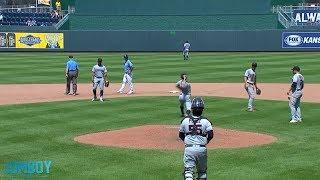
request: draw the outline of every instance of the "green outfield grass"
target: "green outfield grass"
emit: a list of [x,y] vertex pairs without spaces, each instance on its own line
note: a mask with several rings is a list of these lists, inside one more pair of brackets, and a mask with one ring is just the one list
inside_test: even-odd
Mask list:
[[[182,53],[129,53],[136,67],[134,78],[134,82],[172,82],[176,81],[182,71],[189,74],[192,82],[240,82],[245,69],[249,67],[252,60],[257,60],[259,66],[257,70],[259,82],[280,82],[285,83],[289,82],[291,77],[290,68],[294,65],[300,65],[307,83],[320,83],[320,73],[318,73],[320,66],[319,59],[320,53],[304,52],[266,53],[247,52],[231,53],[226,52],[224,53],[191,53],[191,61],[186,62],[182,60]],[[4,84],[9,83],[64,83],[64,67],[67,57],[70,53],[40,53],[32,52],[24,53],[0,53],[0,83]],[[90,70],[96,61],[97,57],[103,57],[110,73],[111,82],[121,82],[122,78],[122,53],[71,53],[77,58],[80,64],[80,82],[90,82]]]
[[[176,97],[132,97],[114,99],[103,102],[76,101],[4,106],[0,106],[0,164],[10,161],[19,160],[51,160],[53,164],[50,179],[147,179],[181,179],[182,165],[182,151],[137,150],[110,148],[79,144],[73,141],[74,135],[129,127],[146,124],[180,124],[178,103]],[[211,118],[214,126],[272,134],[279,139],[276,143],[264,146],[238,149],[230,149],[210,150],[208,161],[208,179],[320,179],[320,161],[319,156],[320,150],[320,125],[319,120],[320,104],[303,103],[302,108],[304,122],[298,125],[289,125],[289,119],[287,102],[271,101],[257,101],[257,106],[260,110],[254,113],[245,112],[246,100],[217,98],[205,98],[207,108],[204,115]]]

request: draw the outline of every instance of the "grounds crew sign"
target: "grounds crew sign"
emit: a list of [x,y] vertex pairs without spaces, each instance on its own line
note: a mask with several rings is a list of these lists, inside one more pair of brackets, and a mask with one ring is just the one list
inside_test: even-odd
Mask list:
[[21,48],[42,49],[63,49],[64,47],[64,38],[63,33],[23,33],[21,32],[13,33],[9,32],[11,33],[0,33],[0,48]]
[[320,48],[320,33],[318,32],[283,32],[282,35],[282,48]]

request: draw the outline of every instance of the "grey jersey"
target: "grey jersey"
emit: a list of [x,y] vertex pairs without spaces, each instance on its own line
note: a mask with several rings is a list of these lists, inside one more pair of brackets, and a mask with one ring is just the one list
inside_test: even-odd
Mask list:
[[179,131],[185,134],[186,135],[185,138],[184,143],[187,145],[206,145],[207,143],[207,133],[213,129],[211,122],[207,119],[202,117],[197,117],[193,116],[191,117],[186,117],[181,123]]
[[247,69],[245,72],[244,76],[247,77],[247,83],[249,83],[254,84],[256,80],[256,75],[255,71],[254,71],[250,68],[251,69]]
[[180,89],[183,94],[191,94],[191,87],[190,83],[187,83],[189,82],[183,80],[179,80],[176,84],[176,86]]
[[106,67],[103,65],[102,66],[94,65],[92,69],[92,73],[93,72],[95,77],[98,78],[103,78],[107,71]]
[[296,88],[291,90],[293,91],[292,92],[294,93],[296,91],[301,91],[303,89],[304,85],[304,78],[300,73],[296,73],[293,77],[292,79],[292,83],[296,83]]

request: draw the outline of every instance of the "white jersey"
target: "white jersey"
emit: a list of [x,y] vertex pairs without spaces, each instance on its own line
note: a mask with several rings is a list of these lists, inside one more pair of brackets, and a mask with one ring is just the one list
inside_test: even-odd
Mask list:
[[176,86],[180,88],[181,89],[181,93],[186,94],[186,95],[191,94],[191,87],[190,83],[187,83],[189,82],[183,80],[179,80],[176,84]]
[[303,89],[304,85],[304,78],[300,73],[296,73],[292,78],[292,83],[296,83],[296,88],[291,90],[293,91],[291,92],[301,91]]
[[103,64],[102,66],[94,65],[92,69],[93,74],[94,72],[94,77],[99,78],[103,78],[107,72],[107,70],[105,66]]
[[256,80],[256,75],[255,71],[254,71],[250,68],[251,69],[247,69],[245,72],[244,76],[247,77],[247,83],[254,84]]
[[207,133],[213,129],[211,122],[207,119],[202,117],[190,116],[192,117],[186,117],[186,118],[182,120],[179,131],[185,134],[186,135],[184,141],[185,144],[188,145],[206,145],[207,143]]
[[191,47],[190,43],[184,43],[183,48],[184,46],[183,50],[184,48],[184,51],[189,51],[190,49],[190,45]]

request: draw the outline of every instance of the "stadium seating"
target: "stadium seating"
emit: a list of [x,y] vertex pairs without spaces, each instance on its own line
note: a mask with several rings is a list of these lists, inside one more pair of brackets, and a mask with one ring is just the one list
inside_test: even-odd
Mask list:
[[42,13],[28,12],[17,12],[11,11],[13,12],[5,11],[0,11],[3,17],[3,19],[4,20],[0,21],[0,25],[11,25],[28,26],[27,22],[30,21],[34,20],[35,22],[34,26],[51,26],[59,21],[59,18],[56,17],[54,18],[51,17],[51,13],[47,12]]
[[223,15],[201,16],[100,16],[72,15],[70,19],[70,28],[76,30],[76,29],[91,30],[224,30],[228,29],[241,30],[264,29],[277,29],[277,16],[273,14],[260,14],[254,15]]

